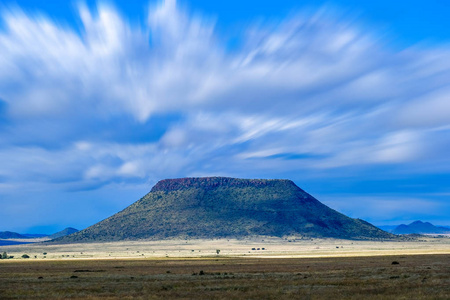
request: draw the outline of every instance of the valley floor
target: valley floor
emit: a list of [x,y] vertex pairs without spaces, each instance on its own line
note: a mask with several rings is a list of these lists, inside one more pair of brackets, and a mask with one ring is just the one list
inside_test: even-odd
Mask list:
[[[231,239],[199,240],[132,241],[101,243],[67,244],[58,245],[46,243],[0,246],[0,254],[5,251],[9,255],[15,256],[13,260],[20,259],[24,253],[30,256],[29,260],[94,259],[124,258],[183,258],[222,257],[263,257],[267,258],[274,257],[336,257],[359,256],[396,255],[432,254],[450,254],[450,237],[425,237],[412,241],[367,241],[324,239],[284,239],[267,237],[241,240]],[[220,250],[219,255],[216,250]]]
[[38,259],[4,260],[0,261],[0,299],[190,299],[450,299],[450,254],[430,254],[428,255],[400,255],[378,256],[291,258],[237,257],[192,258],[126,259],[77,259],[55,260]]

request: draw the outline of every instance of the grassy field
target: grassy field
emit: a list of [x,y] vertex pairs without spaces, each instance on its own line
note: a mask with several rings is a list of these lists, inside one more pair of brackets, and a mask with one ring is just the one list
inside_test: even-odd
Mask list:
[[3,260],[0,264],[0,299],[125,299],[129,298],[152,299],[164,298],[193,299],[288,299],[296,298],[307,299],[450,299],[450,254],[431,255],[301,258],[264,258],[260,257],[242,258],[219,257],[213,258],[170,259],[166,258],[150,259],[119,259],[23,260]]
[[[106,243],[60,244],[36,244],[5,246],[0,247],[0,254],[4,251],[15,258],[0,260],[0,299],[113,299],[134,298],[149,299],[153,298],[210,299],[331,299],[450,299],[450,238],[423,237],[409,241],[365,241],[329,239],[259,238],[240,240],[231,239],[197,240],[129,241]],[[23,254],[30,255],[28,259],[21,258]]]
[[450,238],[423,237],[412,241],[367,241],[324,239],[304,239],[288,238],[284,239],[268,237],[242,240],[230,239],[198,240],[173,240],[151,241],[128,241],[104,243],[56,244],[32,244],[0,247],[0,254],[4,251],[18,259],[24,254],[28,254],[33,259],[97,259],[120,258],[186,258],[190,257],[197,258],[216,256],[216,250],[220,250],[220,256],[235,257],[261,256],[268,257],[319,257],[393,255],[438,254],[450,254]]

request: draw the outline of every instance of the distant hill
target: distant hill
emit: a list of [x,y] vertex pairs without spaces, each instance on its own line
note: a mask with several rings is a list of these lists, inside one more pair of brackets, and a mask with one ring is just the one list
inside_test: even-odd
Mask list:
[[[58,232],[51,235],[45,234],[21,234],[14,232],[6,231],[0,232],[0,239],[29,239],[44,238],[48,238],[53,239],[68,235],[69,235],[78,231],[78,230],[74,228],[68,227],[63,230]],[[24,243],[22,242],[16,242],[19,243]]]
[[391,232],[392,234],[392,231],[399,225],[378,225],[377,227],[387,232]]
[[188,178],[163,180],[157,183],[146,196],[120,212],[92,226],[71,235],[57,239],[56,242],[85,242],[148,239],[192,238],[239,238],[256,235],[281,237],[292,235],[310,237],[327,237],[351,239],[387,239],[396,237],[362,220],[350,218],[326,206],[288,180],[242,179],[219,177],[208,177],[204,178]]
[[450,233],[450,228],[435,226],[429,222],[415,221],[408,225],[402,224],[396,227],[392,232],[392,233],[397,234],[441,234]]
[[42,238],[47,237],[50,235],[46,234],[21,234],[24,236],[28,238]]
[[59,238],[65,236],[78,232],[79,230],[76,229],[71,227],[68,227],[63,230],[53,234],[49,236],[48,237],[48,238],[53,239]]
[[23,239],[28,238],[28,237],[18,233],[14,232],[7,231],[3,231],[1,232],[0,233],[0,239]]

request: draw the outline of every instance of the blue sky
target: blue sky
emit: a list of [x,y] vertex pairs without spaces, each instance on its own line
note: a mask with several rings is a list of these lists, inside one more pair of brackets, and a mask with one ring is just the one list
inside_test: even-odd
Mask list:
[[442,1],[244,1],[210,1],[122,2],[1,1],[0,50],[0,230],[51,233],[70,226],[82,229],[107,217],[139,199],[160,179],[193,176],[226,176],[246,178],[288,178],[326,204],[352,217],[361,218],[378,225],[406,223],[419,219],[441,225],[450,225],[450,157],[450,58],[449,5]]

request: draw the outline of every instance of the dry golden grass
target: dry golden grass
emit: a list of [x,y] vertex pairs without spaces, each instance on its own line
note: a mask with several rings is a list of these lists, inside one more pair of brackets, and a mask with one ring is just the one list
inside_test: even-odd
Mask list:
[[[243,240],[185,240],[143,241],[61,245],[35,244],[1,247],[0,252],[6,251],[10,255],[15,255],[14,259],[0,260],[0,299],[146,299],[171,298],[190,299],[194,298],[209,299],[360,299],[450,299],[450,238],[425,237],[420,240],[407,242],[392,241],[388,242],[358,241],[327,239],[304,240],[296,239],[259,238]],[[30,259],[21,259],[23,253],[30,255]],[[215,254],[217,249],[221,250],[219,255]],[[396,260],[400,264],[391,264]]]
[[[163,259],[57,260],[15,260],[3,261],[0,265],[0,299],[162,299],[290,299],[294,298],[305,299],[450,299],[450,255],[441,255],[375,256],[366,257],[286,258],[231,258]],[[392,264],[395,260],[399,264]]]
[[267,237],[242,240],[228,239],[202,240],[173,240],[151,241],[130,241],[103,243],[66,244],[61,245],[49,244],[34,244],[0,247],[0,251],[4,251],[18,259],[26,252],[33,260],[35,256],[40,259],[68,259],[143,258],[174,257],[203,257],[216,256],[216,250],[220,249],[220,256],[243,257],[253,256],[260,257],[308,257],[353,256],[392,255],[437,254],[450,254],[450,238],[442,238],[424,237],[419,240],[409,241],[363,241],[328,239],[297,239],[293,237],[285,239]]

